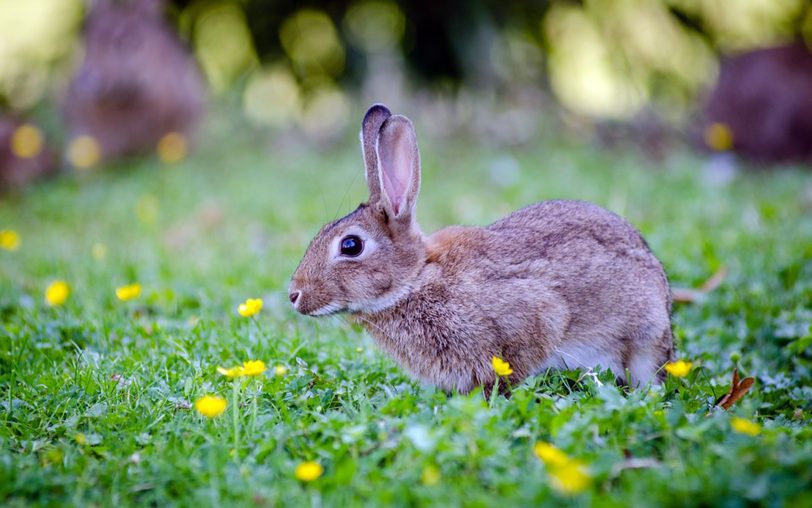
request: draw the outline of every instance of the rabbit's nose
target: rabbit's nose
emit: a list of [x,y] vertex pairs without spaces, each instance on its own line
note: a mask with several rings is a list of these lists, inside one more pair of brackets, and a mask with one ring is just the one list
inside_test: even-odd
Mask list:
[[291,303],[295,306],[300,296],[301,292],[299,291],[291,291],[289,294],[289,299]]

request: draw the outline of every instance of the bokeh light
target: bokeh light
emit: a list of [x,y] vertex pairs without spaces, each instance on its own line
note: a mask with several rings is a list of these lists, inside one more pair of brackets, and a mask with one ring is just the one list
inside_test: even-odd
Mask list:
[[75,167],[81,169],[89,169],[98,165],[101,160],[102,154],[100,145],[94,137],[86,135],[75,137],[69,144],[66,155],[68,161]]
[[597,116],[621,118],[630,116],[642,106],[646,97],[645,92],[640,84],[633,81],[631,76],[620,71],[611,64],[609,49],[602,38],[597,27],[581,8],[569,5],[556,4],[546,18],[543,28],[552,48],[549,58],[550,81],[555,93],[566,106],[576,112]]
[[243,95],[243,108],[248,118],[255,123],[262,125],[275,126],[285,125],[297,118],[301,110],[300,88],[295,78],[287,66],[280,64],[255,72],[249,80]]
[[35,0],[25,1],[3,0],[0,4],[0,31],[3,35],[0,47],[0,99],[4,98],[13,109],[23,109],[35,105],[44,95],[48,89],[49,81],[55,74],[52,66],[56,63],[65,61],[74,49],[77,29],[81,21],[82,0]]
[[30,124],[23,124],[16,129],[13,134],[11,140],[11,150],[14,155],[20,158],[26,159],[33,158],[40,154],[43,148],[44,142],[43,136],[40,130],[36,127]]
[[581,6],[556,4],[545,19],[543,31],[550,47],[550,78],[555,93],[566,106],[577,112],[599,117],[630,118],[653,99],[668,103],[672,109],[683,110],[695,99],[697,93],[712,81],[717,71],[716,57],[705,40],[678,24],[665,3],[657,0],[629,0],[622,2],[607,3],[590,1]]
[[332,20],[322,11],[310,9],[304,9],[295,13],[284,22],[280,30],[280,42],[291,61],[295,70],[303,79],[319,81],[327,77],[337,77],[344,71],[345,53]]
[[725,151],[732,148],[734,140],[732,131],[726,124],[720,123],[712,123],[704,130],[704,141],[708,147],[715,151]]
[[187,156],[188,150],[188,143],[185,135],[178,132],[169,132],[162,137],[159,141],[156,150],[158,156],[161,161],[168,164],[176,163],[181,161]]
[[351,5],[347,12],[344,21],[351,42],[367,51],[372,53],[376,52],[391,51],[399,43],[403,36],[405,28],[405,17],[395,2],[378,0],[356,2]]
[[316,139],[327,139],[340,134],[348,123],[349,119],[350,105],[349,100],[344,92],[336,87],[324,87],[315,91],[305,104],[303,113],[300,119],[300,124],[305,133]]
[[[700,99],[716,77],[721,54],[789,41],[801,34],[812,42],[812,11],[807,0],[738,0],[733,4],[711,0],[644,0],[549,2],[542,7],[508,2],[499,5],[477,2],[455,10],[439,4],[427,12],[393,0],[352,0],[342,3],[266,4],[258,0],[93,0],[40,0],[0,3],[0,29],[5,35],[0,50],[0,105],[20,119],[45,104],[38,114],[56,106],[65,89],[70,67],[81,60],[82,17],[94,6],[130,4],[136,17],[160,16],[189,43],[214,94],[242,102],[236,109],[252,124],[276,128],[299,127],[307,136],[328,140],[347,122],[353,101],[383,100],[397,107],[411,101],[414,109],[430,112],[436,117],[429,130],[454,132],[467,129],[495,143],[524,144],[546,124],[539,112],[551,97],[576,115],[565,115],[569,124],[594,125],[593,119],[629,119],[652,112],[667,121],[684,120],[702,107]],[[91,167],[130,151],[112,149],[109,135],[83,126],[66,132],[94,132],[99,139],[75,139],[66,145],[67,160],[77,168]],[[139,153],[154,149],[159,159],[168,165],[185,159],[192,147],[188,132],[174,123],[149,131],[175,130],[156,143],[151,135]],[[45,139],[23,129],[11,141],[16,157],[31,157],[45,149]],[[85,76],[87,89],[101,90],[99,76]],[[488,115],[496,120],[471,127],[471,120]],[[523,134],[501,136],[510,129]],[[705,132],[696,131],[694,139],[700,140]]]
[[238,77],[242,76],[259,62],[246,21],[244,13],[238,5],[230,2],[211,3],[203,1],[199,1],[188,8],[189,16],[194,16],[194,43],[195,53],[213,90],[218,93],[224,93]]
[[792,21],[804,9],[805,0],[738,0],[734,3],[711,0],[672,0],[673,4],[694,15],[698,15],[707,20],[721,47],[726,50],[741,50],[765,45],[776,44],[791,38],[793,30]]

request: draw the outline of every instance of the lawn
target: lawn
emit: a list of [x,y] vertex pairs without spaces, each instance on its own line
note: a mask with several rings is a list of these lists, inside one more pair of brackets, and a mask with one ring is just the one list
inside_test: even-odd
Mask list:
[[[458,506],[597,505],[812,506],[812,172],[797,170],[740,174],[726,185],[709,184],[701,157],[682,151],[657,164],[628,151],[607,152],[566,139],[549,139],[522,149],[496,149],[474,141],[445,144],[422,138],[424,180],[417,213],[425,232],[450,223],[485,224],[527,203],[550,198],[589,199],[625,216],[642,231],[676,287],[696,287],[723,266],[728,270],[723,283],[700,303],[675,306],[674,325],[678,356],[693,364],[686,377],[670,376],[663,386],[630,390],[614,385],[610,373],[550,372],[515,387],[512,397],[485,401],[480,390],[467,396],[447,394],[414,381],[375,347],[368,335],[339,317],[319,319],[297,315],[287,302],[287,280],[319,225],[353,209],[366,195],[354,126],[337,147],[325,150],[268,141],[252,132],[216,135],[185,162],[167,167],[151,157],[94,173],[64,176],[0,201],[0,229],[14,229],[22,239],[17,251],[0,250],[0,503],[7,506],[42,505]],[[755,386],[728,413],[713,404],[728,389],[734,366],[755,379]],[[225,413],[209,419],[195,411],[194,402],[209,393],[229,401]],[[231,379],[216,370],[260,359],[269,367],[262,375]],[[47,306],[44,291],[55,279],[67,281],[71,293],[63,305]],[[297,480],[296,467],[307,461],[319,462],[324,473],[312,481]],[[262,298],[265,307],[253,317],[242,317],[236,308],[248,298]],[[139,282],[142,294],[125,302],[116,297],[116,287]]]

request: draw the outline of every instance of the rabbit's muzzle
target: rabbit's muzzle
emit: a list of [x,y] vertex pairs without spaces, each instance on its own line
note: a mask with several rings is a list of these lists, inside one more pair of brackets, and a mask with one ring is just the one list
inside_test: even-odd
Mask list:
[[294,280],[289,287],[289,299],[295,310],[302,314],[312,316],[320,316],[334,313],[340,311],[342,306],[332,301],[331,297],[324,292],[305,284],[302,284]]

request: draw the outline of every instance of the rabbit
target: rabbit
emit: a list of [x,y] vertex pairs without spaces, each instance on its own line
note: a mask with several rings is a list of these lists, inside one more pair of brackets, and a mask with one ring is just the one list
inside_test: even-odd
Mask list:
[[812,51],[802,41],[785,45],[762,48],[729,57],[723,61],[717,81],[708,95],[703,106],[703,116],[697,138],[708,132],[709,127],[714,124],[725,125],[730,132],[730,150],[758,166],[773,164],[798,163],[812,166],[812,74]]
[[420,156],[412,121],[376,103],[362,121],[361,137],[369,199],[348,215],[324,226],[311,242],[291,279],[288,296],[296,311],[307,316],[323,316],[345,311],[371,334],[377,344],[416,377],[449,392],[467,393],[481,385],[488,394],[496,378],[492,356],[508,361],[513,371],[508,380],[512,386],[549,368],[610,368],[620,382],[635,386],[662,381],[662,365],[672,359],[671,296],[666,273],[642,237],[626,220],[593,204],[576,201],[548,201],[530,205],[486,227],[451,226],[425,236],[416,221],[415,206],[420,186]]
[[71,139],[81,136],[90,136],[98,142],[102,158],[107,160],[148,153],[154,150],[163,136],[176,131],[188,139],[192,138],[205,111],[206,85],[194,59],[165,21],[162,12],[164,0],[92,0],[84,29],[85,54],[82,63],[70,82],[64,98],[62,112]]

